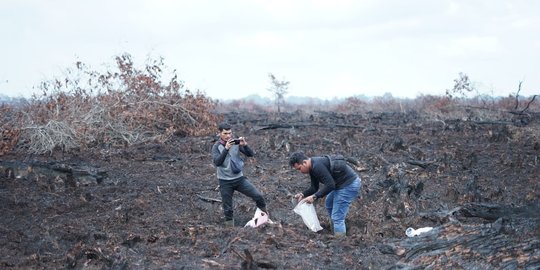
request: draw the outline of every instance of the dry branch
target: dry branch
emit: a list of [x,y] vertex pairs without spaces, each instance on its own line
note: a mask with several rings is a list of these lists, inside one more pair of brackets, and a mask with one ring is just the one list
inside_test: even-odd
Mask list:
[[222,202],[221,200],[207,197],[204,197],[198,194],[197,193],[197,197],[198,197],[202,200],[208,202],[214,203],[217,202],[221,203]]
[[424,169],[426,169],[428,167],[432,164],[434,164],[434,162],[423,161],[415,160],[409,160],[406,162],[412,165],[416,165],[422,167]]
[[70,125],[62,121],[49,120],[45,125],[29,126],[24,128],[26,138],[28,139],[28,151],[31,153],[41,154],[53,151],[54,148],[59,147],[64,151],[79,147],[80,145],[76,139],[76,133]]
[[222,255],[228,251],[231,247],[233,243],[241,239],[240,237],[235,237],[231,239],[221,251],[220,255]]

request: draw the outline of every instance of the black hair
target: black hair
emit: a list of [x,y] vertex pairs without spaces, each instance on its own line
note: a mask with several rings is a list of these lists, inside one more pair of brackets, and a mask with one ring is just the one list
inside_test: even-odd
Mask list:
[[220,132],[224,130],[229,130],[231,129],[231,125],[229,123],[223,122],[224,123],[220,123],[218,126],[218,128]]
[[300,152],[294,152],[289,158],[289,164],[291,167],[295,165],[293,164],[299,164],[303,162],[303,161],[308,159],[308,158],[303,152],[299,151]]

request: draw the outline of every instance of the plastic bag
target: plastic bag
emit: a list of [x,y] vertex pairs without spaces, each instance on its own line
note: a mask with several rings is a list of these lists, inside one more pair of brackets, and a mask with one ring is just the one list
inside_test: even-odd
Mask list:
[[316,213],[314,205],[310,203],[307,203],[300,201],[293,210],[293,211],[301,216],[303,221],[305,224],[311,231],[316,232],[323,229],[320,225],[320,223]]
[[248,221],[244,227],[257,227],[268,222],[268,223],[272,223],[272,222],[268,217],[268,215],[258,208],[257,207],[254,217],[249,221]]

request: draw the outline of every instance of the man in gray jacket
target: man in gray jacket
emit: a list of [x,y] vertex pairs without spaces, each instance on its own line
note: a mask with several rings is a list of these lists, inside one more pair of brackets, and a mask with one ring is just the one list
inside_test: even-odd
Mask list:
[[265,200],[263,196],[249,181],[243,174],[244,161],[240,155],[241,153],[248,157],[252,157],[256,153],[249,147],[245,138],[241,137],[234,139],[230,125],[226,123],[222,123],[218,125],[219,133],[219,140],[212,146],[212,152],[213,162],[217,169],[217,177],[219,181],[219,187],[222,200],[222,204],[225,220],[225,226],[230,227],[234,226],[233,205],[233,194],[235,190],[249,197],[254,200],[258,208],[267,214]]

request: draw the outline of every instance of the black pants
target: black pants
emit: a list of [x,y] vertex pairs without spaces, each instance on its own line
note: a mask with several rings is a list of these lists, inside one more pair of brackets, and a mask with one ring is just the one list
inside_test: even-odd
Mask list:
[[230,180],[219,180],[220,187],[220,191],[222,198],[222,203],[225,219],[229,220],[233,219],[233,194],[235,190],[249,197],[255,201],[257,207],[262,210],[266,212],[266,204],[264,198],[260,192],[256,189],[254,185],[249,182],[248,179],[242,176],[242,177],[236,179]]

